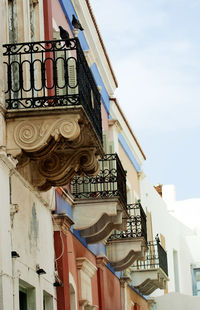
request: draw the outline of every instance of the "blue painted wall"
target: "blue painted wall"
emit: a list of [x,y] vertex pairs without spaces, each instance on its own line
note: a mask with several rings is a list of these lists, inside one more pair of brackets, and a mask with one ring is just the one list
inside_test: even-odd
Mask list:
[[136,170],[138,172],[142,171],[141,170],[139,163],[137,161],[134,156],[125,139],[123,135],[120,133],[118,136],[118,138],[119,142],[129,159]]
[[80,231],[78,230],[72,229],[73,234],[74,234],[79,241],[87,248],[88,248],[88,245],[86,241],[86,238],[84,238],[80,235]]
[[101,99],[106,110],[109,116],[110,110],[110,105],[109,96],[107,92],[101,77],[99,73],[98,69],[95,63],[90,67],[90,68],[95,80],[95,81],[97,85],[97,86],[101,86]]
[[[72,31],[73,29],[73,27],[71,23],[73,14],[78,18],[75,10],[71,1],[69,0],[59,0],[60,4],[68,22],[71,29]],[[81,31],[79,31],[78,36],[79,39],[83,50],[88,50],[89,48],[89,47],[86,40],[83,32]]]
[[55,192],[56,208],[55,213],[58,214],[64,214],[62,213],[67,214],[72,220],[72,209],[70,205],[56,192]]
[[90,244],[88,245],[88,249],[94,254],[97,256],[100,255],[106,255],[106,248],[104,244],[100,242],[95,244]]

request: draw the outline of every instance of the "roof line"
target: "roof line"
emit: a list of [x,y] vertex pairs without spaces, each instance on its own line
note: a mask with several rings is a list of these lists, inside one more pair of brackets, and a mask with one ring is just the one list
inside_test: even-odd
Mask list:
[[114,101],[119,111],[122,116],[122,117],[126,124],[130,132],[138,147],[140,151],[143,156],[143,157],[146,161],[146,157],[138,141],[131,128],[126,118],[119,105],[116,98],[110,98],[110,100]]
[[86,3],[87,5],[92,19],[97,32],[97,34],[99,38],[101,44],[106,58],[114,80],[116,87],[116,88],[118,87],[118,83],[112,67],[110,60],[105,47],[101,34],[96,21],[91,5],[89,1],[90,0],[86,0]]

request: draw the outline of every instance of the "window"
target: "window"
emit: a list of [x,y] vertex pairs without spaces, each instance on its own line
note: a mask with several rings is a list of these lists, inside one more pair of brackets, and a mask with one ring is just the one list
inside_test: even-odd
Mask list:
[[200,296],[200,268],[194,268],[192,271],[193,289],[193,295],[196,296]]
[[53,296],[44,291],[43,292],[43,310],[53,310]]
[[178,254],[176,250],[173,250],[173,256],[174,272],[174,278],[175,292],[179,292],[180,291],[179,282],[179,273],[178,258]]
[[9,37],[9,43],[16,43],[17,41],[17,5],[16,0],[8,0],[8,19]]
[[21,289],[20,288],[19,295],[19,306],[20,310],[27,310],[27,295],[26,291],[24,291]]
[[30,35],[32,43],[34,41],[35,31],[34,23],[35,21],[34,10],[34,6],[35,6],[32,0],[30,0],[29,4],[30,16]]
[[[17,0],[8,0],[8,27],[9,39],[9,43],[17,43],[18,39],[18,35],[17,12]],[[17,72],[18,71],[17,56],[15,55],[11,57],[11,61],[12,79],[12,88],[15,94],[11,95],[15,98],[17,98],[19,86],[19,78]]]
[[34,310],[36,309],[35,296],[35,288],[30,285],[27,283],[21,280],[20,279],[19,286],[19,310]]

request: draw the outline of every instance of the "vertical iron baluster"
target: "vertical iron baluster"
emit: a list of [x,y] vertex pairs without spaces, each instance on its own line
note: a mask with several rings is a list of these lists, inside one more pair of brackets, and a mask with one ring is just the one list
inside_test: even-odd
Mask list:
[[55,44],[52,44],[53,50],[53,84],[52,89],[54,89],[54,95],[56,98],[56,89],[58,86],[57,70],[57,61],[55,51]]
[[65,88],[65,96],[69,95],[68,94],[68,64],[66,54],[67,54],[67,50],[65,48],[64,53],[64,74],[65,86],[64,90]]
[[19,55],[19,78],[20,92],[21,97],[20,99],[24,98],[23,97],[23,92],[22,94],[23,88],[23,74],[22,63],[21,52]]
[[[9,53],[8,58],[8,74],[7,72],[8,76],[8,86],[9,98],[11,101],[12,96],[11,91],[12,93],[12,79],[11,64],[11,56]],[[12,108],[12,104],[10,100],[9,104],[9,108]]]
[[45,68],[44,55],[44,51],[42,49],[41,53],[42,55],[41,66],[41,79],[42,87],[43,97],[45,97],[45,92],[46,76]]
[[[31,47],[30,51],[31,50],[30,54],[31,58],[30,67],[30,81],[31,87],[32,99],[34,99],[34,77],[33,64],[33,43],[31,43]],[[34,100],[32,102],[33,106],[34,104]]]

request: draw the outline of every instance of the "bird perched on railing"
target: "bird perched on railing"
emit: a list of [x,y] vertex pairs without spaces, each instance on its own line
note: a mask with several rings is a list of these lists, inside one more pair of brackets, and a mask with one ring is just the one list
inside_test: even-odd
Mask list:
[[158,232],[155,237],[156,242],[159,243],[160,243],[160,240]]
[[67,47],[71,47],[71,42],[69,41],[70,37],[68,31],[62,28],[64,27],[60,26],[59,25],[60,32],[60,36],[63,41],[64,39]]
[[73,27],[76,29],[80,29],[82,32],[84,30],[81,25],[78,19],[77,20],[74,14],[71,16],[73,17],[72,22]]

